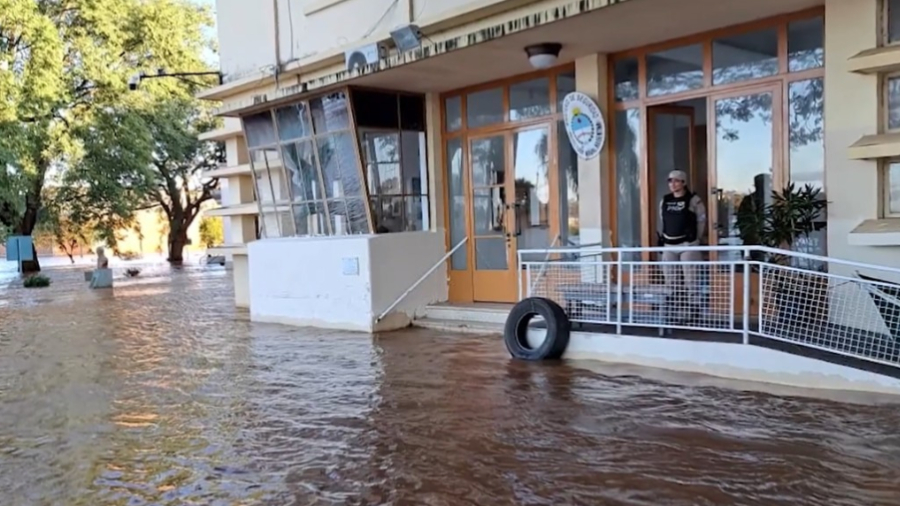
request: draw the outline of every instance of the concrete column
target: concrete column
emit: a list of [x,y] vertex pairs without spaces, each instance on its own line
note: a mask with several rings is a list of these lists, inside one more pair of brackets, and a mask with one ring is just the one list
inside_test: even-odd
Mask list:
[[[609,147],[608,137],[601,154],[593,160],[578,160],[579,192],[579,215],[581,244],[603,243],[608,246],[610,242],[610,220],[606,198],[609,193],[606,187],[609,171]],[[603,54],[595,54],[576,59],[576,90],[584,93],[594,99],[603,113],[608,129],[613,119],[608,102],[608,73],[607,56]]]
[[426,135],[429,197],[431,224],[430,230],[444,232],[446,220],[444,211],[445,205],[445,173],[443,151],[441,105],[439,93],[427,93],[426,98]]
[[829,256],[849,258],[862,262],[883,263],[886,259],[885,255],[897,255],[891,248],[877,248],[853,246],[848,245],[848,234],[864,220],[878,218],[880,210],[879,169],[875,161],[848,160],[848,147],[864,135],[877,133],[880,129],[879,82],[880,77],[856,74],[848,71],[848,59],[861,51],[877,47],[879,30],[878,23],[880,2],[876,0],[826,0],[825,37],[825,165],[827,196],[829,202],[827,226]]
[[233,274],[234,286],[235,306],[243,308],[250,308],[249,271],[248,255],[235,255],[233,259]]

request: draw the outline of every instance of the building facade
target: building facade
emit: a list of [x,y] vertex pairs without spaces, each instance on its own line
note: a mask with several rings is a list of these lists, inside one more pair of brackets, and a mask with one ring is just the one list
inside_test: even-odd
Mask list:
[[[742,201],[794,184],[819,187],[830,201],[822,229],[798,246],[806,252],[900,268],[900,161],[900,46],[900,0],[531,0],[385,0],[217,1],[223,85],[203,93],[203,98],[220,101],[226,127],[205,136],[228,143],[228,165],[209,174],[228,178],[226,205],[214,212],[230,220],[230,243],[222,251],[234,255],[237,304],[249,305],[251,283],[247,244],[257,238],[313,237],[331,241],[371,236],[400,245],[383,262],[372,256],[362,270],[375,276],[380,265],[400,255],[415,258],[409,276],[367,307],[373,319],[447,252],[446,274],[422,301],[513,302],[519,294],[518,250],[577,245],[655,246],[656,210],[671,170],[685,170],[709,209],[709,244],[734,245],[744,241],[735,221]],[[562,99],[573,90],[585,93],[600,105],[607,135],[600,156],[585,161],[574,154],[564,127]],[[412,49],[400,52],[390,32],[411,26],[422,34]],[[415,249],[407,234],[439,237],[441,248]],[[530,59],[525,49],[538,44],[560,45],[550,58]],[[270,294],[272,300],[303,299],[286,288]],[[353,52],[374,54],[369,63],[353,67]],[[378,292],[373,276],[362,290]],[[344,277],[352,258],[341,258]]]

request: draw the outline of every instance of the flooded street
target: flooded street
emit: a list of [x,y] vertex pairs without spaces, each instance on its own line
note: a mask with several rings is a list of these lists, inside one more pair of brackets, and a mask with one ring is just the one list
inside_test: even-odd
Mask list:
[[606,376],[602,366],[511,363],[498,337],[448,336],[435,331],[413,330],[372,337],[250,323],[247,314],[233,308],[229,272],[192,266],[176,273],[161,265],[145,269],[137,279],[117,279],[115,292],[89,291],[78,269],[50,269],[51,288],[26,291],[0,275],[0,488],[3,505],[512,505],[648,505],[896,506],[900,481],[900,406],[888,404],[855,404],[696,385],[676,385],[629,376]]

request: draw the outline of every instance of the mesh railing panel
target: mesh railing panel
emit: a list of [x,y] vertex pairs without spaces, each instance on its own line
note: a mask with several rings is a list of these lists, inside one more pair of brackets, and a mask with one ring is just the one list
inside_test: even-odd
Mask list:
[[[728,261],[614,261],[597,254],[579,259],[570,255],[544,261],[520,262],[525,274],[522,295],[548,298],[558,303],[575,323],[737,333],[741,333],[892,365],[900,365],[900,285],[873,277],[853,277],[753,261],[736,260],[731,255]],[[900,278],[900,272],[885,268],[887,279]],[[818,265],[828,268],[827,259],[817,260]],[[835,270],[848,270],[845,261]]]

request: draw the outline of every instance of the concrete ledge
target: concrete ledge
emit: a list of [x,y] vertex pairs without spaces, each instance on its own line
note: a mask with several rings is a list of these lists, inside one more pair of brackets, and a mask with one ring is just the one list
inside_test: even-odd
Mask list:
[[251,164],[241,164],[243,165],[229,166],[224,166],[203,172],[201,177],[212,178],[224,178],[229,177],[252,176]]
[[209,209],[204,211],[204,216],[230,216],[251,215],[255,215],[259,214],[259,209],[258,204],[254,202],[255,203],[241,204]]
[[[568,349],[564,358],[577,360],[586,359],[707,375],[737,380],[759,382],[801,388],[869,392],[900,395],[900,379],[758,346],[720,342],[693,341],[582,332],[573,332]],[[541,339],[538,330],[529,339]]]
[[874,74],[892,72],[900,69],[900,46],[895,45],[875,48],[863,51],[849,58],[848,63],[848,69],[852,72],[863,74]]
[[864,136],[851,145],[848,151],[848,158],[856,160],[872,160],[884,158],[888,158],[900,156],[900,133],[891,133],[887,134],[876,134]]
[[870,220],[865,220],[852,230],[848,236],[848,244],[855,246],[900,246],[900,219],[874,219]]
[[237,137],[243,137],[243,132],[240,122],[236,125],[228,125],[222,128],[203,133],[198,136],[198,139],[202,141],[225,141]]

